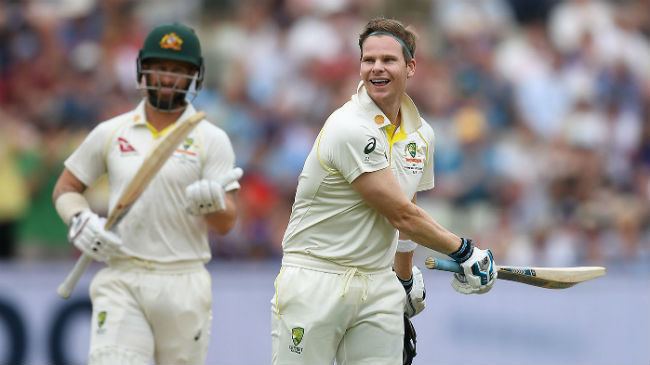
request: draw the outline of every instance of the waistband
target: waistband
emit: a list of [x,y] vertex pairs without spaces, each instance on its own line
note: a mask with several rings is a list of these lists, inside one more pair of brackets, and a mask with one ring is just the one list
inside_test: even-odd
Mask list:
[[135,258],[127,258],[123,259],[114,259],[108,262],[109,267],[118,269],[131,270],[136,270],[155,271],[163,273],[185,273],[198,271],[205,268],[204,262],[199,260],[181,261],[165,263],[146,260]]
[[306,254],[294,253],[288,253],[283,255],[282,262],[282,266],[289,266],[300,267],[324,272],[340,274],[346,274],[351,269],[355,269],[356,272],[363,274],[374,274],[387,273],[393,271],[390,267],[375,269],[371,269],[355,267],[343,265],[321,258]]

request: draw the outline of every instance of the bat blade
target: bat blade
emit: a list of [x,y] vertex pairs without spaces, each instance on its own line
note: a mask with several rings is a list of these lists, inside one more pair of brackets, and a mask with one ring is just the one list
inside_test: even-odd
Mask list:
[[140,167],[129,184],[124,190],[108,217],[104,228],[108,231],[121,217],[125,215],[129,208],[142,193],[148,185],[179,145],[196,125],[205,118],[205,113],[201,111],[178,123],[161,138],[151,149],[143,161]]
[[[104,230],[108,230],[113,226],[125,215],[128,210],[146,188],[151,181],[180,144],[199,122],[205,118],[205,113],[200,111],[176,124],[164,135],[152,147],[129,184],[124,190],[108,217],[104,226]],[[57,293],[63,298],[69,298],[76,284],[93,259],[83,253],[76,262],[73,268],[57,289]]]
[[[597,266],[567,267],[529,267],[507,266],[497,266],[498,274],[496,278],[551,289],[564,289],[585,281],[597,278],[605,275],[606,271],[604,267]],[[463,274],[463,271],[459,264],[454,261],[428,257],[425,262],[426,268],[448,271]]]

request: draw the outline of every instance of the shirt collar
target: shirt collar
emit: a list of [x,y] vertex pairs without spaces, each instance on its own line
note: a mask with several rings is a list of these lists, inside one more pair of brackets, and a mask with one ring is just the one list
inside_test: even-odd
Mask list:
[[[388,118],[375,103],[368,94],[366,88],[361,80],[357,88],[357,94],[352,96],[352,100],[361,106],[365,118],[374,124],[379,129],[391,124]],[[402,98],[400,107],[402,120],[401,125],[402,129],[405,133],[409,134],[419,129],[422,125],[420,115],[412,99],[405,93]]]
[[[139,125],[146,125],[146,117],[145,108],[146,99],[142,99],[135,109],[133,118],[134,124]],[[196,110],[191,103],[188,102],[186,108],[177,121],[185,120],[187,118],[196,113]]]

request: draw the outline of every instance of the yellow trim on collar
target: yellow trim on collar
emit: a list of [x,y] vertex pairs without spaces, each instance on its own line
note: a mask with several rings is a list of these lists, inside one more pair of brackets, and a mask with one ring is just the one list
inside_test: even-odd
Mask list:
[[407,135],[401,127],[397,127],[392,124],[390,124],[385,127],[386,131],[387,139],[389,143],[389,165],[392,161],[392,150],[393,144],[399,141],[406,139]]
[[156,128],[147,121],[145,121],[146,126],[149,128],[152,133],[153,138],[156,139],[166,134],[176,123],[176,122],[173,123],[167,126],[162,130],[160,131],[156,130]]

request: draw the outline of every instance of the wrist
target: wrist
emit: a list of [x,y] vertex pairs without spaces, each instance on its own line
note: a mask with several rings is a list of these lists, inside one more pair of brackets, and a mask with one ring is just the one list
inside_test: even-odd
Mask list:
[[474,247],[472,240],[465,238],[461,238],[461,244],[459,248],[454,252],[448,255],[458,263],[462,263],[468,260],[473,253]]
[[77,192],[66,192],[58,197],[55,203],[55,207],[57,212],[66,225],[70,225],[72,217],[76,216],[83,211],[89,208],[89,204],[85,197],[81,194]]
[[397,276],[398,279],[404,288],[404,289],[408,295],[412,289],[413,285],[413,275],[411,275],[411,276],[408,280],[404,280]]

